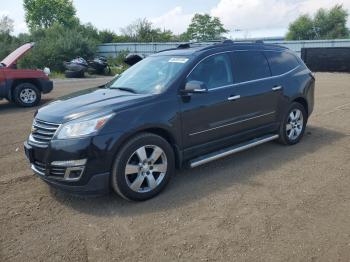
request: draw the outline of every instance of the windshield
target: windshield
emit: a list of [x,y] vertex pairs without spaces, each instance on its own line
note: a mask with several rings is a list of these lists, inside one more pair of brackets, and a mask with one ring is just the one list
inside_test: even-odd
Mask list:
[[118,88],[136,93],[147,93],[156,94],[160,93],[166,89],[168,85],[178,74],[184,68],[186,63],[188,62],[189,58],[184,56],[178,56],[174,57],[170,56],[155,56],[153,57],[149,57],[142,60],[124,72],[113,82],[109,86],[109,88],[114,89],[118,89]]

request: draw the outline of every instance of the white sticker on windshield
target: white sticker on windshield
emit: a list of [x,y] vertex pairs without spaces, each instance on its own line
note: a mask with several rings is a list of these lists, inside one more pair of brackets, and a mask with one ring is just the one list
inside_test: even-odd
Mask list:
[[185,63],[190,59],[186,58],[182,58],[178,57],[176,58],[172,58],[168,61],[171,63]]

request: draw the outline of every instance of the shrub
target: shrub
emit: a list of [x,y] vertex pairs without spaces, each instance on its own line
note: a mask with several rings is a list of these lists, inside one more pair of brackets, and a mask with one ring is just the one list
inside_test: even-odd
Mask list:
[[97,40],[86,34],[86,28],[82,28],[81,26],[76,26],[72,28],[65,28],[62,26],[57,24],[47,29],[38,31],[33,34],[33,39],[36,43],[35,48],[19,62],[21,67],[34,68],[32,67],[41,68],[48,67],[52,70],[57,71],[64,71],[63,61],[69,61],[78,56],[86,58],[90,58],[94,55],[96,50]]

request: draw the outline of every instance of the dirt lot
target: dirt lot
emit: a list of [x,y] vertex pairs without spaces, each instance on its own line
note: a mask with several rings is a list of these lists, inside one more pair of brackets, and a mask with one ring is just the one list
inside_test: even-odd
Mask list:
[[[30,130],[34,109],[19,109],[1,100],[0,108],[0,261],[198,261],[350,261],[350,74],[317,74],[316,105],[304,138],[300,144],[290,147],[270,143],[206,165],[199,168],[179,171],[164,192],[154,199],[141,203],[127,202],[113,195],[96,198],[77,198],[51,189],[31,172],[24,156],[22,144]],[[58,82],[53,93],[45,97],[46,101],[75,90],[91,87],[106,80],[80,80],[73,82]]]

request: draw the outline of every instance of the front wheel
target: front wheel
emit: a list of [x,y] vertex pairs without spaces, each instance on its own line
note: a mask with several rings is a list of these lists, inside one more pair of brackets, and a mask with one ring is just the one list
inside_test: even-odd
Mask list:
[[299,103],[295,102],[291,104],[291,105],[287,113],[284,117],[283,121],[280,127],[279,138],[279,142],[286,145],[292,145],[298,143],[301,139],[305,131],[307,120],[307,115],[304,106]]
[[174,153],[172,148],[167,141],[158,135],[148,133],[144,133],[134,137],[124,145],[117,155],[114,164],[112,172],[111,184],[115,192],[124,198],[129,200],[140,201],[146,200],[151,198],[158,194],[166,185],[169,181],[174,171],[175,167]]
[[34,85],[30,83],[23,83],[18,85],[14,88],[14,90],[13,97],[16,104],[23,107],[30,107],[38,105],[41,99],[41,93],[39,89]]

